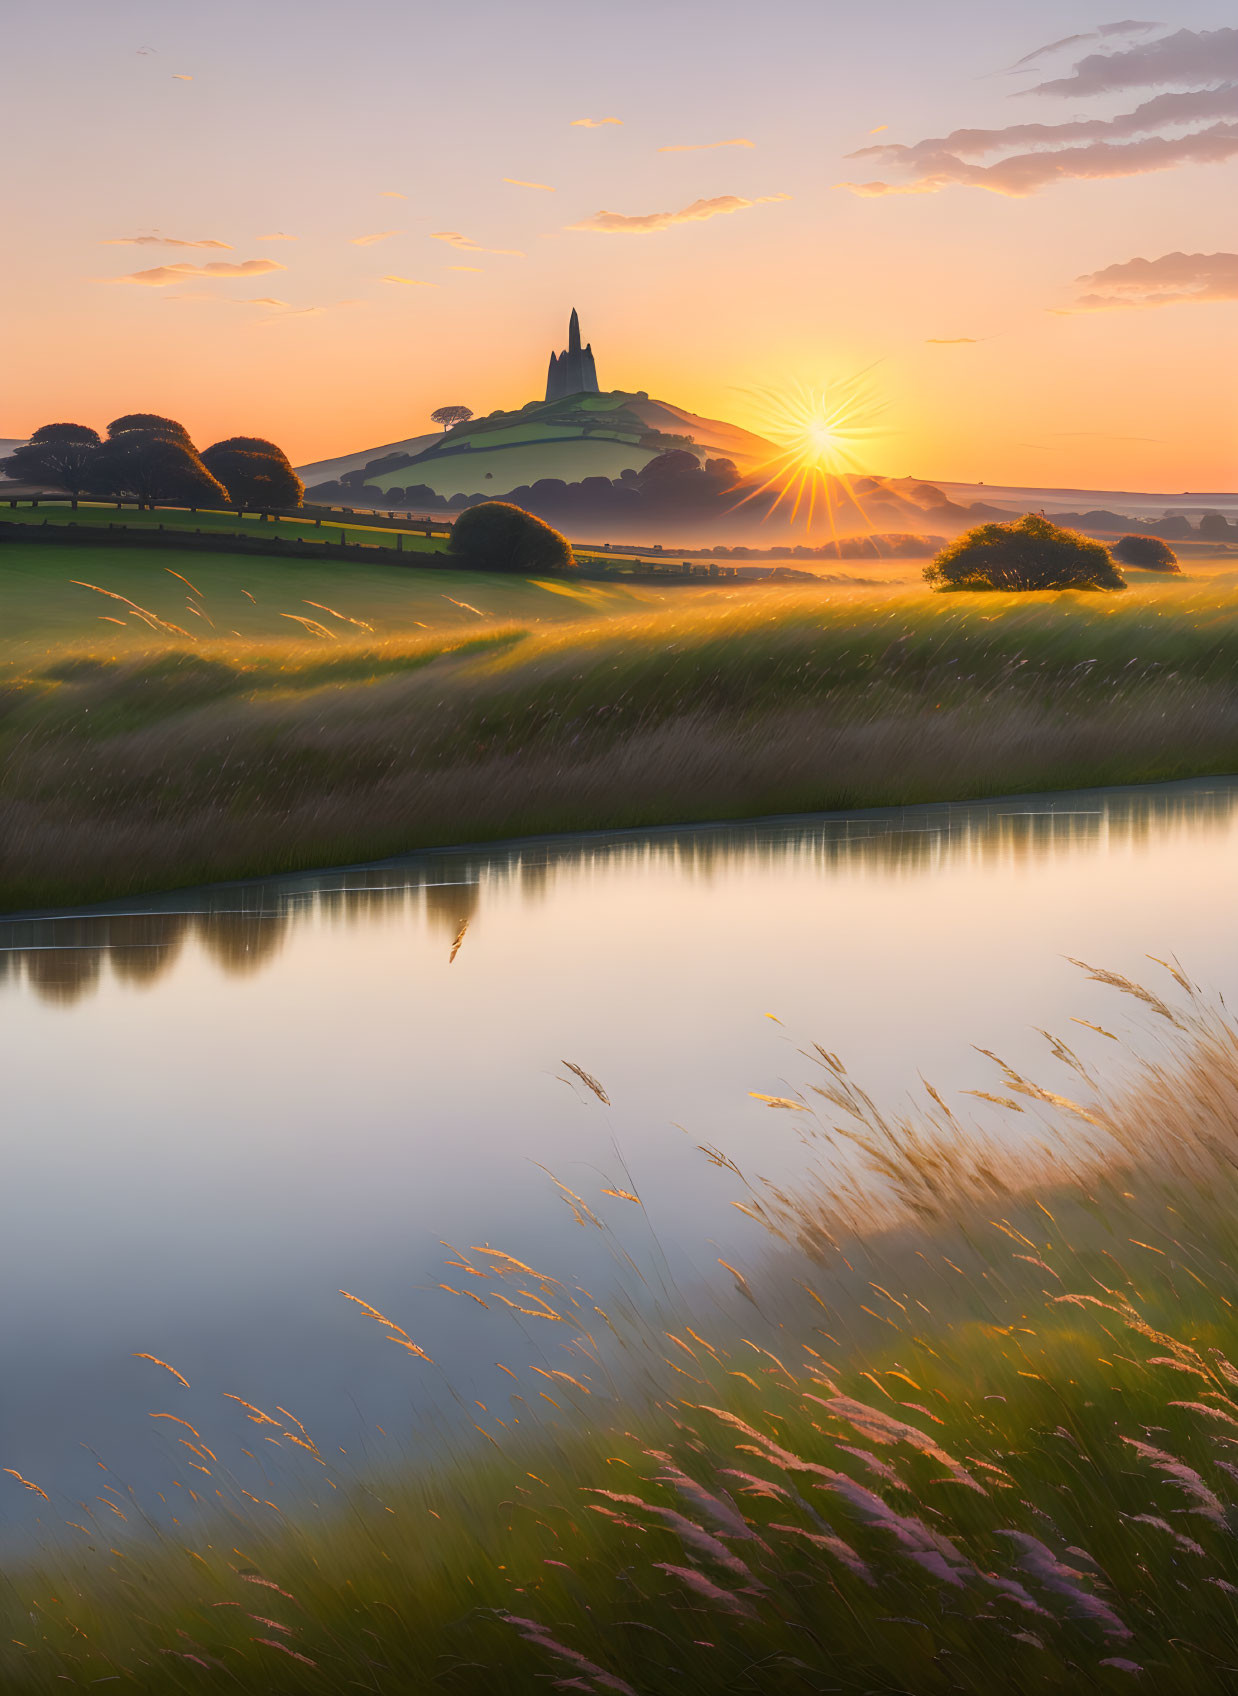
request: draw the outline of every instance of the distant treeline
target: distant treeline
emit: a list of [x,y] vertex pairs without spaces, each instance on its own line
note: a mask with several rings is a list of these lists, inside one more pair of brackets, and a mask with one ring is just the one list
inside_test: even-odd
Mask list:
[[[452,514],[498,497],[576,534],[698,536],[708,525],[731,534],[776,524],[780,511],[791,519],[792,504],[784,491],[761,476],[742,476],[733,461],[722,457],[700,461],[695,453],[677,448],[660,454],[640,470],[625,470],[619,478],[589,477],[574,483],[549,477],[510,490],[444,497],[422,482],[383,489],[367,479],[416,465],[415,456],[395,454],[382,457],[336,481],[315,485],[307,491],[312,500],[355,507]],[[876,553],[924,552],[919,527],[951,533],[985,519],[1009,519],[1009,510],[982,502],[957,503],[932,484],[895,485],[881,477],[831,478],[827,494],[834,529],[854,532],[857,542],[870,538],[877,529],[915,540],[915,549],[876,547]],[[1099,508],[1088,512],[1054,514],[1055,523],[1106,536],[1134,532],[1175,540],[1238,541],[1238,528],[1218,512],[1203,515],[1197,527],[1179,513],[1144,522]],[[868,557],[869,550],[838,555],[810,550],[806,557]],[[774,557],[794,557],[795,550],[765,546],[759,551]],[[715,545],[707,551],[721,557],[729,548]]]

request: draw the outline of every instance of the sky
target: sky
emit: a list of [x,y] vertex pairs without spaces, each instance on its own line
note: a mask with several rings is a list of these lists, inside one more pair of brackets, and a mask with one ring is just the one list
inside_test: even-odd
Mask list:
[[577,306],[602,382],[759,430],[773,394],[846,385],[865,371],[872,433],[856,448],[864,468],[894,476],[1103,489],[1219,491],[1238,487],[1238,30],[1225,0],[1181,0],[1132,16],[1081,0],[936,0],[768,0],[760,8],[727,0],[470,0],[467,5],[308,0],[45,0],[7,19],[0,94],[5,120],[5,264],[0,269],[0,437],[21,437],[51,419],[94,424],[135,409],[180,417],[200,446],[233,433],[271,436],[300,464],[422,434],[435,407],[514,408],[543,395],[548,352],[565,344],[567,312]]

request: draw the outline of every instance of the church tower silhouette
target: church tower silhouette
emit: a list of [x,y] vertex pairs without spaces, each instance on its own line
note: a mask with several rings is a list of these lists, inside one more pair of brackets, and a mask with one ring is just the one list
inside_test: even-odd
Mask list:
[[549,364],[545,400],[551,401],[581,393],[598,393],[599,389],[591,343],[582,347],[578,314],[573,307],[569,322],[568,348],[556,355],[552,351]]

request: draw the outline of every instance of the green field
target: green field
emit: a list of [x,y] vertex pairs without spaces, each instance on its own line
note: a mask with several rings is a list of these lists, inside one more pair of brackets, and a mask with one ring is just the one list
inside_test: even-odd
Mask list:
[[[657,455],[655,451],[615,440],[582,436],[577,432],[563,431],[563,439],[546,443],[546,436],[558,437],[558,428],[530,425],[517,428],[537,433],[538,442],[489,449],[479,445],[464,453],[435,457],[372,479],[382,489],[424,484],[443,496],[486,493],[487,481],[499,495],[543,478],[558,478],[571,483],[593,476],[617,479],[624,469],[640,469]],[[478,444],[489,440],[489,435],[477,435]]]
[[[1142,582],[1119,595],[937,596],[906,581],[874,584],[627,586],[231,556],[194,556],[11,544],[4,549],[7,646],[0,720],[0,901],[11,909],[365,858],[453,842],[1158,780],[1238,770],[1238,597],[1231,575]],[[181,632],[155,626],[73,578],[115,591]]]
[[[154,633],[149,623],[111,596],[120,595],[202,641],[237,638],[246,643],[286,642],[299,631],[291,616],[313,619],[338,638],[364,634],[348,619],[365,622],[379,640],[420,631],[517,619],[533,624],[629,610],[644,603],[641,591],[618,585],[554,582],[444,568],[411,570],[393,566],[142,548],[61,546],[42,543],[5,545],[0,555],[0,664],[22,663],[72,645],[102,656],[149,653]],[[406,539],[435,554],[442,551],[441,538],[429,543],[415,537]],[[365,538],[388,543],[392,533],[373,530]]]
[[[433,1466],[354,1466],[282,1408],[222,1399],[146,1363],[165,1489],[149,1499],[101,1472],[94,1501],[63,1500],[39,1478],[0,1477],[4,1489],[35,1492],[47,1547],[9,1566],[0,1599],[0,1676],[6,1696],[110,1685],[149,1696],[222,1688],[273,1695],[520,1696],[547,1688],[630,1696],[1082,1696],[1145,1689],[1159,1696],[1232,1696],[1238,1653],[1238,1273],[1238,1027],[1185,983],[1160,974],[1149,988],[1117,982],[1145,1024],[1160,1028],[1152,1062],[1121,1053],[1095,1078],[1052,1036],[1045,1081],[990,1066],[987,1136],[931,1092],[899,1118],[883,1116],[826,1050],[810,1054],[774,1117],[821,1155],[793,1196],[702,1159],[702,1180],[724,1184],[772,1233],[764,1266],[719,1267],[695,1301],[638,1287],[651,1252],[643,1202],[585,1171],[578,1200],[632,1270],[605,1309],[561,1267],[481,1248],[445,1252],[447,1281],[546,1338],[547,1368],[522,1367],[498,1405],[461,1404],[452,1452]],[[835,1137],[858,1149],[892,1202],[880,1210],[837,1202],[828,1152]],[[1006,1138],[1022,1108],[1039,1113],[1044,1153],[1011,1160]],[[394,1316],[354,1309],[378,1349],[413,1321],[404,1304]],[[437,1367],[408,1358],[410,1402]]]

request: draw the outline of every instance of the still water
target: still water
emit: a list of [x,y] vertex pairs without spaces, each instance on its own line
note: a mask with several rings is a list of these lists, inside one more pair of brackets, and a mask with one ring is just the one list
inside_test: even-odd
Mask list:
[[[1067,963],[1069,955],[1150,980],[1148,955],[1177,956],[1198,981],[1231,997],[1238,989],[1238,779],[532,843],[421,855],[370,867],[213,888],[33,919],[0,920],[0,1046],[5,1148],[0,1227],[0,1461],[47,1488],[51,1506],[0,1477],[0,1526],[56,1525],[99,1488],[96,1454],[140,1486],[166,1480],[173,1440],[151,1411],[214,1419],[224,1391],[294,1411],[320,1442],[380,1465],[402,1454],[449,1376],[454,1397],[494,1402],[496,1366],[555,1360],[546,1328],[445,1292],[447,1248],[491,1244],[603,1298],[617,1266],[609,1234],[578,1224],[550,1172],[607,1221],[633,1259],[707,1292],[720,1260],[749,1265],[764,1251],[760,1231],[731,1205],[739,1188],[697,1145],[721,1147],[745,1169],[791,1185],[807,1159],[790,1114],[770,1111],[751,1092],[780,1096],[812,1079],[801,1046],[824,1043],[884,1105],[897,1105],[924,1075],[946,1093],[993,1082],[973,1044],[1046,1073],[1038,1027],[1063,1030],[1073,1014],[1123,1029],[1123,1006]],[[397,1349],[339,1290],[353,1291],[398,1321],[438,1365]],[[193,1390],[134,1355],[146,1352],[176,1366]],[[591,1073],[611,1100],[603,1105],[564,1064]],[[1075,1047],[1102,1042],[1073,1025]],[[639,1192],[645,1208],[602,1192]]]

